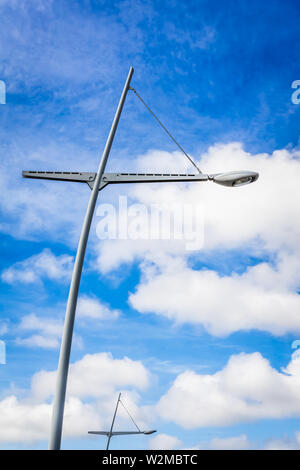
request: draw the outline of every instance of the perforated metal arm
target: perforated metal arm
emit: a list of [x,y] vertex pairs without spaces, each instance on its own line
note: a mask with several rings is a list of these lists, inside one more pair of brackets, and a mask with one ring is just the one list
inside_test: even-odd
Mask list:
[[102,182],[107,184],[126,183],[136,183],[173,182],[179,182],[202,181],[207,181],[209,176],[202,174],[187,174],[153,173],[105,173],[102,178]]
[[[209,179],[208,175],[200,174],[187,174],[153,173],[104,173],[99,187],[99,191],[109,184],[134,183],[140,183],[171,182],[183,182],[202,181],[206,181]],[[63,172],[23,171],[22,173],[23,177],[30,178],[44,179],[87,183],[92,190],[93,187],[96,174],[91,172]]]
[[55,180],[65,181],[78,182],[84,182],[89,184],[95,180],[96,173],[90,172],[66,172],[34,171],[23,171],[21,176],[28,178],[42,179]]
[[89,434],[102,435],[109,436],[127,435],[146,434],[146,435],[151,434],[156,432],[156,430],[151,430],[149,431],[114,431],[110,433],[111,432],[105,431],[88,431]]

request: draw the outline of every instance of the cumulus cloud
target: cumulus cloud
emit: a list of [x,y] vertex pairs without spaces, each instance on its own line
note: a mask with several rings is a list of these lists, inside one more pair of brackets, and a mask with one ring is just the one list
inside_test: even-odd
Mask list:
[[165,257],[154,265],[150,263],[144,263],[142,267],[143,277],[135,292],[130,295],[129,299],[132,306],[142,313],[154,313],[162,315],[178,323],[186,323],[201,324],[210,333],[217,336],[224,336],[239,330],[257,329],[270,332],[276,335],[300,331],[299,311],[300,307],[300,296],[296,293],[299,285],[298,268],[298,261],[291,257],[286,255],[274,266],[265,262],[249,268],[242,274],[234,273],[230,276],[220,275],[216,272],[208,269],[196,270],[189,267],[183,258],[178,258]]
[[267,450],[300,450],[300,433],[298,432],[297,431],[293,437],[285,436],[278,438],[268,438],[264,444],[264,449]]
[[111,309],[106,305],[99,300],[99,299],[86,296],[82,296],[78,299],[77,308],[77,316],[81,318],[87,318],[101,320],[112,320],[118,318],[120,312],[115,309]]
[[[32,443],[48,439],[49,435],[50,425],[52,410],[52,406],[47,403],[31,403],[24,400],[20,400],[15,396],[9,396],[0,402],[0,413],[2,426],[0,432],[0,442],[7,443]],[[71,397],[66,401],[64,431],[64,437],[76,437],[84,435],[90,427],[96,427],[100,426],[101,421],[93,405],[85,404],[75,397]]]
[[[225,367],[214,374],[197,374],[192,371],[187,371],[179,375],[165,395],[152,407],[139,407],[139,393],[147,388],[150,382],[150,375],[141,362],[127,358],[115,359],[108,352],[84,356],[81,360],[71,364],[69,378],[64,427],[64,437],[78,437],[86,435],[87,430],[105,429],[109,426],[118,391],[122,390],[123,400],[141,427],[149,428],[149,411],[153,420],[160,418],[188,429],[213,426],[224,426],[261,419],[284,418],[300,415],[299,387],[300,383],[300,358],[293,358],[286,368],[280,372],[272,368],[269,362],[258,353],[232,356]],[[33,376],[30,391],[26,398],[20,399],[13,395],[4,398],[0,403],[0,417],[3,424],[0,431],[0,441],[4,443],[31,443],[43,440],[48,438],[51,412],[50,400],[55,386],[55,372],[40,371]],[[240,449],[255,448],[254,444],[250,442],[245,434],[229,437],[216,437],[207,442],[200,442],[195,449]],[[182,447],[182,442],[174,436],[161,433],[148,441],[148,447],[152,449],[173,449]],[[299,432],[292,438],[270,438],[263,444],[265,448],[298,448]],[[120,407],[118,430],[128,425],[128,417],[124,410]]]
[[[240,143],[218,144],[211,147],[198,162],[204,172],[213,173],[241,169],[251,169],[260,172],[260,178],[255,184],[239,188],[225,188],[212,183],[134,185],[129,191],[130,198],[148,207],[152,204],[158,204],[163,200],[167,207],[175,203],[192,204],[202,201],[204,214],[204,243],[201,251],[204,256],[219,250],[233,250],[238,261],[240,251],[271,260],[250,267],[240,264],[242,273],[220,274],[215,269],[193,269],[191,263],[194,254],[186,250],[184,242],[173,239],[167,240],[132,239],[122,240],[103,240],[99,246],[98,269],[104,273],[117,269],[121,264],[139,261],[142,274],[141,281],[129,298],[131,305],[142,313],[154,313],[162,315],[178,323],[191,323],[200,324],[211,334],[222,336],[241,330],[257,329],[279,335],[300,330],[299,313],[300,302],[298,292],[300,285],[299,271],[300,229],[297,198],[300,173],[299,150],[279,150],[271,154],[251,154],[245,151]],[[178,159],[177,153],[152,151],[140,157],[138,165],[146,171],[175,171]],[[188,169],[182,161],[182,172]]]
[[300,450],[300,445],[299,432],[297,432],[291,436],[286,435],[279,437],[269,437],[263,441],[258,442],[249,440],[248,436],[245,433],[237,436],[223,437],[215,437],[208,441],[202,441],[197,445],[191,448],[197,450],[249,450],[247,449],[256,450]]
[[[278,150],[270,154],[251,154],[244,150],[241,143],[216,144],[203,154],[198,162],[204,173],[211,174],[226,171],[251,169],[261,174],[256,184],[235,188],[226,188],[210,182],[185,184],[181,183],[133,185],[128,192],[135,201],[147,206],[164,201],[165,205],[180,204],[194,204],[201,202],[204,213],[204,243],[201,251],[208,252],[217,249],[239,249],[247,247],[250,253],[273,253],[281,250],[293,253],[299,251],[300,224],[298,214],[298,183],[300,175],[299,151]],[[100,246],[100,261],[99,268],[105,271],[117,268],[119,264],[141,259],[148,254],[154,255],[157,251],[158,243],[151,240],[141,240],[139,244],[134,240],[128,240],[125,251],[117,245],[124,245],[124,241],[108,240]],[[138,165],[145,171],[184,171],[189,169],[182,164],[181,170],[177,153],[171,154],[166,152],[152,151],[139,158]],[[169,244],[161,242],[160,251],[169,253],[190,255],[182,243]],[[107,253],[114,251],[110,267]]]
[[[87,355],[70,366],[70,370],[63,431],[65,437],[81,437],[86,436],[88,430],[97,430],[108,427],[111,419],[118,390],[123,390],[123,400],[133,413],[136,419],[143,424],[145,417],[138,405],[139,397],[138,392],[148,387],[150,375],[140,361],[134,361],[126,357],[122,359],[114,359],[109,353],[100,353],[92,355]],[[49,400],[53,394],[55,383],[55,372],[40,371],[33,376],[30,391],[26,398],[20,399],[13,394],[0,401],[0,418],[2,425],[0,431],[0,442],[7,443],[31,443],[48,439],[49,434],[52,406]],[[128,419],[120,409],[121,424],[125,418],[128,427]]]
[[[75,396],[80,398],[108,396],[112,394],[115,388],[130,387],[135,389],[142,390],[148,386],[150,377],[148,372],[140,361],[134,361],[127,357],[120,359],[114,359],[109,353],[100,353],[96,354],[87,354],[80,360],[70,366],[68,385],[68,392],[71,396]],[[56,372],[41,371],[35,374],[32,380],[32,391],[34,395],[40,399],[47,399],[53,394],[55,387],[55,380]]]
[[69,279],[73,263],[73,257],[68,255],[55,256],[49,249],[44,249],[42,252],[15,264],[2,272],[1,277],[2,281],[12,284],[19,282],[25,284],[40,282],[43,278],[58,281]]
[[298,432],[291,436],[286,435],[279,437],[270,437],[260,442],[251,441],[246,434],[242,434],[234,436],[224,437],[214,437],[211,439],[206,441],[204,440],[200,441],[197,445],[188,447],[183,446],[181,441],[177,437],[164,434],[159,434],[149,440],[148,445],[149,449],[158,450],[171,450],[175,449],[186,450],[246,450],[300,450],[300,433]]
[[[16,343],[23,346],[30,347],[39,347],[49,349],[58,348],[60,344],[61,335],[62,335],[63,324],[61,320],[50,318],[42,318],[38,317],[34,314],[30,314],[23,317],[22,318],[18,327],[18,332],[24,334],[28,334],[28,332],[36,332],[30,336],[24,337],[19,337],[16,339]],[[75,343],[78,342],[75,337]]]
[[239,436],[226,438],[213,438],[210,444],[210,448],[216,450],[244,450],[249,449],[250,445],[250,443],[247,436],[243,434]]
[[166,434],[160,433],[155,436],[148,441],[148,448],[152,450],[170,450],[179,449],[182,443],[177,437]]
[[7,443],[16,442],[30,442],[36,440],[41,440],[46,438],[49,427],[51,412],[49,404],[30,405],[21,402],[14,396],[10,396],[0,401],[0,413],[2,425],[0,432],[0,440]]
[[[22,317],[19,324],[14,328],[17,336],[15,342],[19,345],[34,348],[55,349],[59,348],[63,329],[64,307],[58,306],[45,316],[38,315],[34,313],[31,313]],[[111,308],[95,297],[91,297],[84,295],[79,297],[77,305],[76,316],[80,322],[80,326],[84,328],[90,328],[92,323],[87,322],[86,320],[93,320],[93,328],[95,328],[94,320],[106,321],[112,321],[119,317],[119,311]],[[73,343],[76,348],[82,349],[83,343],[82,337],[75,333],[73,339]],[[7,333],[7,325],[3,322],[3,334]],[[0,335],[2,330],[0,324]]]
[[216,437],[207,442],[202,442],[197,446],[195,448],[202,450],[246,450],[252,447],[252,445],[248,438],[245,434],[229,437]]
[[156,412],[164,419],[175,423],[185,428],[189,429],[206,426],[227,426],[239,423],[254,421],[260,419],[284,418],[300,416],[300,400],[299,396],[300,376],[300,357],[293,359],[283,371],[279,372],[272,368],[268,360],[262,357],[260,353],[232,355],[225,367],[214,374],[199,374],[188,370],[178,376],[166,394],[161,398],[156,406]]
[[278,150],[270,154],[251,154],[244,151],[241,143],[233,143],[226,145],[220,144],[210,147],[207,153],[202,156],[201,164],[208,173],[238,169],[244,170],[251,169],[260,173],[260,177],[255,184],[229,191],[224,188],[213,185],[206,185],[203,191],[203,202],[206,208],[206,248],[211,249],[221,246],[230,247],[239,246],[252,240],[260,240],[265,249],[276,250],[283,248],[289,248],[298,249],[300,226],[297,215],[297,199],[298,187],[297,183],[300,172],[299,150]]

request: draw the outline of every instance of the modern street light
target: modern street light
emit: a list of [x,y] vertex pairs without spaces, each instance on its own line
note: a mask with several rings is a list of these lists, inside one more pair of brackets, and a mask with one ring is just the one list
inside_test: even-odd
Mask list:
[[[111,426],[109,431],[88,431],[89,434],[102,435],[107,436],[108,439],[107,442],[106,450],[110,449],[109,448],[110,441],[112,436],[134,435],[141,434],[148,435],[152,434],[156,432],[156,430],[153,430],[141,431],[126,408],[121,400],[121,394],[120,392],[118,398],[117,402],[112,421]],[[137,428],[137,431],[113,431],[113,427],[114,425],[119,403],[121,403]]]
[[245,185],[254,182],[258,179],[259,174],[255,172],[245,171],[237,171],[233,172],[228,172],[209,176],[209,178],[216,183],[225,186],[232,187],[236,187]]
[[[129,88],[137,93],[130,85],[131,79],[134,71],[131,66],[128,74],[102,156],[97,173],[89,172],[67,172],[23,171],[23,177],[87,183],[92,190],[82,228],[73,269],[67,305],[56,380],[56,389],[54,399],[49,450],[60,450],[65,399],[73,330],[79,287],[86,247],[91,224],[99,191],[110,184],[133,183],[176,182],[196,182],[211,181],[226,186],[235,187],[251,183],[257,180],[259,173],[242,171],[209,175],[203,174],[170,134],[167,130],[168,134],[199,171],[199,174],[141,173],[104,173],[107,161],[121,114]],[[164,126],[146,105],[149,110],[162,126],[166,130]]]

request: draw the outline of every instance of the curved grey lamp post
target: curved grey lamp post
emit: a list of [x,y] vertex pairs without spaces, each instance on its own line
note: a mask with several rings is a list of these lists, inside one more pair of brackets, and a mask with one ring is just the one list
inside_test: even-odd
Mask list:
[[251,183],[257,180],[259,173],[242,171],[210,175],[200,174],[173,174],[165,173],[161,174],[155,173],[104,173],[107,161],[128,90],[130,89],[130,82],[134,71],[132,66],[129,71],[105,147],[102,156],[97,173],[89,172],[60,172],[22,171],[23,177],[78,182],[86,182],[92,190],[81,232],[74,265],[68,298],[58,366],[51,427],[51,432],[49,444],[49,450],[55,450],[60,449],[66,389],[73,330],[80,280],[89,232],[96,204],[99,191],[109,184],[126,183],[171,182],[213,181],[218,184],[233,187]]

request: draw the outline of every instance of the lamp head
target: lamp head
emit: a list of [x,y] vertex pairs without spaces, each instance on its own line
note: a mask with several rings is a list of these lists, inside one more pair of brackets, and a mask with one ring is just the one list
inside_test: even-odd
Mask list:
[[233,172],[229,172],[212,175],[209,178],[213,180],[216,183],[225,186],[232,187],[236,187],[241,186],[255,182],[258,179],[259,175],[257,172],[249,171],[235,171]]

